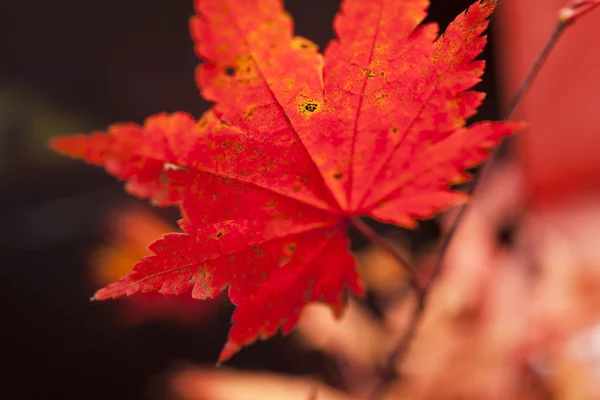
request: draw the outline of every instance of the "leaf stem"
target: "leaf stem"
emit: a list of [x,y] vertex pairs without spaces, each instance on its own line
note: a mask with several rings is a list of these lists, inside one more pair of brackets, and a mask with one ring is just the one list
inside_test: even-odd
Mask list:
[[371,393],[370,400],[376,400],[382,398],[390,382],[397,377],[396,365],[401,362],[403,357],[407,352],[417,329],[424,311],[426,293],[428,289],[424,288],[420,293],[417,293],[417,304],[414,310],[408,325],[402,336],[391,352],[387,356],[386,362],[381,373],[382,378],[381,380]]
[[354,216],[349,218],[351,225],[372,242],[372,243],[388,253],[401,265],[401,267],[407,271],[409,275],[409,283],[416,292],[420,294],[423,292],[423,288],[419,284],[416,278],[417,274],[416,268],[401,254],[399,253],[397,249],[384,239],[378,234],[358,216]]
[[521,84],[513,98],[509,104],[504,119],[508,120],[512,117],[526,92],[528,91],[551,52],[552,51],[561,35],[569,24],[559,20],[553,32],[538,56],[534,64]]
[[[385,368],[382,374],[382,379],[380,383],[373,391],[370,398],[374,400],[381,398],[392,380],[397,377],[396,366],[402,362],[409,348],[423,314],[430,289],[441,273],[444,257],[458,228],[464,219],[471,203],[461,205],[456,216],[440,242],[433,268],[425,286],[417,286],[417,304],[408,327],[396,346],[388,356]],[[561,10],[556,27],[511,101],[506,111],[504,119],[509,120],[518,108],[524,96],[529,90],[538,74],[566,27],[571,25],[575,18],[564,18],[565,8]],[[497,157],[499,146],[492,151],[488,162],[477,171],[466,191],[468,195],[472,196],[482,178],[493,165]],[[591,2],[595,4],[599,1],[581,0],[574,0],[577,4]],[[408,271],[413,271],[414,267],[410,267]]]

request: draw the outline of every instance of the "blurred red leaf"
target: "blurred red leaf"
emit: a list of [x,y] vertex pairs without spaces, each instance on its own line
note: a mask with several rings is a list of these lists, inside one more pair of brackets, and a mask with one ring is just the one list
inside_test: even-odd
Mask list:
[[[124,275],[132,272],[132,266],[141,258],[151,254],[148,245],[154,238],[174,230],[174,227],[168,224],[147,210],[134,207],[124,207],[110,213],[107,219],[107,241],[94,250],[90,260],[91,266],[91,277],[94,283],[100,287],[117,280]],[[159,293],[148,293],[141,296],[136,296],[128,298],[119,305],[119,321],[128,326],[134,326],[158,319],[164,319],[185,325],[190,325],[208,317],[216,311],[216,304],[205,302],[198,302],[188,297],[168,297]]]

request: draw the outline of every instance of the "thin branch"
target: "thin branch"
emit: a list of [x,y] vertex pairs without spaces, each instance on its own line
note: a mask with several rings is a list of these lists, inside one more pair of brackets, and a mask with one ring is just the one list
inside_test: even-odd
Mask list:
[[388,355],[383,370],[380,374],[382,378],[380,382],[371,393],[370,398],[372,400],[377,400],[383,397],[387,389],[390,382],[397,377],[396,367],[397,363],[402,361],[403,355],[407,353],[424,311],[425,304],[424,300],[427,292],[427,287],[424,290],[417,294],[417,304],[414,309],[408,326],[399,341],[394,348]]
[[600,6],[600,0],[570,0],[559,12],[559,21],[565,24],[574,22],[585,14],[589,12],[594,8]]

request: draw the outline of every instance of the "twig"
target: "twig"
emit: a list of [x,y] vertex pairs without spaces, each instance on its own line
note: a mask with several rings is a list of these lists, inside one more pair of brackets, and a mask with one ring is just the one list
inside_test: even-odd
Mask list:
[[[408,327],[397,345],[389,355],[387,361],[381,382],[372,392],[371,399],[375,400],[381,398],[390,383],[396,376],[396,365],[402,362],[412,341],[417,327],[422,317],[425,306],[431,287],[440,275],[445,255],[458,228],[463,220],[471,203],[466,203],[461,206],[449,229],[443,237],[438,248],[437,255],[432,272],[426,284],[417,291],[417,305]],[[600,0],[571,0],[560,10],[556,27],[528,74],[519,87],[507,110],[505,118],[507,120],[511,118],[534,81],[549,55],[567,26],[571,25],[577,19],[595,7],[600,5]],[[498,149],[492,150],[488,161],[474,176],[466,192],[469,196],[473,196],[478,184],[493,166]]]
[[396,362],[406,354],[409,347],[414,336],[424,310],[425,305],[424,301],[425,297],[426,289],[420,293],[417,293],[417,305],[416,305],[408,325],[401,338],[392,351],[388,354],[386,363],[383,370],[380,374],[382,379],[372,392],[370,397],[372,400],[376,400],[382,398],[390,382],[396,378]]
[[600,6],[600,0],[570,0],[559,12],[559,21],[564,24],[568,24],[574,22],[585,14],[589,12],[594,8]]

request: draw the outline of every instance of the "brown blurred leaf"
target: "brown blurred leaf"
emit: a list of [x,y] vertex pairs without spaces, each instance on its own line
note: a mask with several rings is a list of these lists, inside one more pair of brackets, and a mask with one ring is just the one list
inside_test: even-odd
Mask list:
[[186,370],[173,374],[170,380],[171,394],[168,399],[177,400],[300,400],[314,399],[315,389],[319,400],[351,400],[352,398],[308,378],[294,378],[270,373],[246,372],[240,372],[225,369],[211,370],[198,368]]

